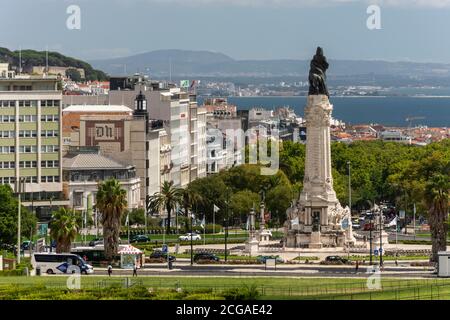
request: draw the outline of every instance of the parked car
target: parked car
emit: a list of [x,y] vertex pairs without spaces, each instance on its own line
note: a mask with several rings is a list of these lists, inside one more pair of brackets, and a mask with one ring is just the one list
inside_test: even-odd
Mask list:
[[[151,259],[163,259],[167,261],[167,253],[163,253],[163,252],[159,250],[156,250],[152,252],[150,256]],[[169,255],[169,261],[172,262],[176,260],[176,258],[175,256]]]
[[257,260],[262,263],[266,263],[266,260],[269,259],[276,259],[277,264],[278,263],[282,263],[285,261],[282,258],[277,255],[278,256],[265,256],[259,255],[258,257],[257,255]]
[[327,256],[325,259],[326,262],[342,264],[348,264],[349,262],[349,260],[340,256]]
[[134,235],[130,240],[131,243],[146,243],[150,242],[150,237],[146,235]]
[[203,252],[205,253],[198,253],[194,255],[194,262],[203,261],[219,261],[220,259],[219,257],[214,254],[210,253]]
[[182,241],[190,241],[192,237],[193,242],[194,241],[198,241],[201,240],[201,236],[199,234],[193,233],[187,233],[187,234],[180,236],[179,235],[179,240]]

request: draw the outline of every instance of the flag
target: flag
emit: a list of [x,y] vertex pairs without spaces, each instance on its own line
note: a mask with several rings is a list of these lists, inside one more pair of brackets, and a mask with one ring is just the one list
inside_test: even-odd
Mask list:
[[189,88],[189,80],[181,80],[180,83],[180,87],[183,88]]
[[397,216],[387,225],[388,227],[395,226],[397,225]]
[[201,222],[201,225],[200,225],[204,230],[205,228],[205,216],[204,216]]
[[217,207],[214,203],[214,213],[217,213],[220,209],[221,208]]
[[297,225],[299,225],[299,218],[298,217],[292,220],[291,221],[292,226]]

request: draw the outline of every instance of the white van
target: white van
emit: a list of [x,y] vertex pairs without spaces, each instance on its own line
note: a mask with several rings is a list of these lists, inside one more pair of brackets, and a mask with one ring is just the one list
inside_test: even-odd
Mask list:
[[78,266],[80,273],[89,274],[93,273],[93,267],[85,262],[79,255],[67,253],[60,254],[56,253],[34,253],[31,260],[32,265],[34,269],[40,268],[42,273],[53,274],[59,274],[76,273]]

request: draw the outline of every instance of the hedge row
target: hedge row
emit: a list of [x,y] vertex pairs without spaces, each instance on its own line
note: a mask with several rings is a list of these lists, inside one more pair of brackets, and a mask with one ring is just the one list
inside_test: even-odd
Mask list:
[[[146,229],[144,228],[130,229],[130,235],[151,234],[165,234],[165,228],[158,226],[153,226]],[[205,230],[199,226],[194,226],[192,231],[201,234],[205,233],[207,234],[211,234],[214,232],[218,233],[223,231],[223,227],[217,224],[213,225],[214,224],[206,224]],[[179,229],[179,233],[181,234],[190,232],[190,227],[184,227]],[[127,228],[122,228],[119,236],[127,236],[128,232]],[[177,234],[177,230],[174,228],[172,228],[170,234],[174,235]]]

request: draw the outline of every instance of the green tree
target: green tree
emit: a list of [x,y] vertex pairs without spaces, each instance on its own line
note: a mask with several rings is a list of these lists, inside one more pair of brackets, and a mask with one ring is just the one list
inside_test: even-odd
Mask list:
[[118,245],[121,221],[122,215],[127,207],[126,192],[120,185],[119,181],[113,178],[99,183],[96,198],[96,202],[97,208],[101,214],[102,218],[103,231],[103,235],[105,247],[105,257],[110,260],[118,254]]
[[230,209],[234,216],[234,217],[239,218],[240,223],[246,221],[247,217],[253,207],[257,211],[259,207],[260,201],[260,196],[256,193],[249,190],[243,190],[235,193],[230,197]]
[[221,209],[215,215],[216,221],[221,221],[225,215],[226,201],[226,194],[227,186],[221,178],[221,173],[216,175],[211,175],[205,178],[197,179],[190,183],[189,188],[193,190],[199,194],[203,200],[203,201],[198,204],[198,212],[206,215],[206,221],[212,221],[213,211],[213,206],[216,205]]
[[61,207],[59,209],[53,212],[50,224],[50,235],[56,242],[56,253],[70,252],[71,244],[74,240],[78,234],[79,226],[77,222],[77,217],[76,213],[72,210]]
[[271,220],[279,222],[282,225],[286,219],[286,211],[290,206],[293,199],[293,191],[292,187],[288,184],[281,184],[276,186],[268,191],[266,197],[266,202],[267,208],[271,213]]
[[[0,185],[0,243],[4,243],[13,245],[17,243],[17,232],[18,210],[18,200],[14,197],[13,191],[9,185]],[[21,229],[23,237],[30,237],[31,230],[35,230],[37,221],[36,217],[28,210],[22,206],[21,209]]]
[[147,211],[159,212],[160,210],[165,209],[167,212],[168,221],[167,226],[167,232],[169,235],[170,231],[171,213],[173,209],[182,202],[182,189],[174,186],[172,181],[164,181],[160,191],[148,197],[148,206]]
[[71,68],[66,70],[66,76],[70,78],[72,81],[79,82],[82,80],[80,72],[76,69],[75,68]]

